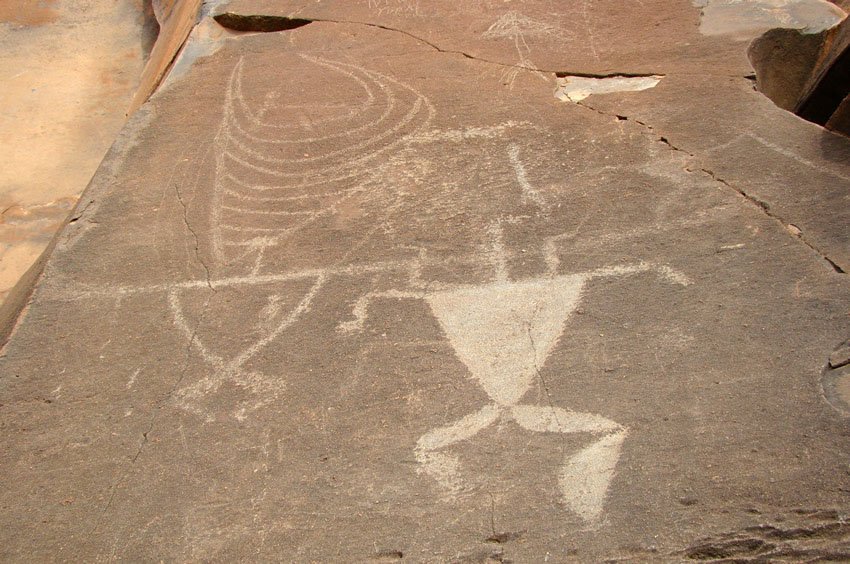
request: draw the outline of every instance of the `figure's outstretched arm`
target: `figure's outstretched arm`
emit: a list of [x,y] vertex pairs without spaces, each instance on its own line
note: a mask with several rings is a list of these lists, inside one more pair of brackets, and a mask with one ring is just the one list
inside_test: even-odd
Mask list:
[[407,272],[407,283],[408,287],[419,291],[408,291],[392,289],[365,293],[356,300],[352,307],[352,319],[338,323],[337,331],[344,333],[362,332],[368,315],[368,310],[372,300],[377,298],[408,299],[422,298],[428,285],[421,280],[422,267],[426,260],[426,250],[418,247],[409,247],[417,252],[417,256],[411,260],[398,263],[397,268]]
[[341,322],[337,325],[337,330],[344,333],[353,333],[363,331],[365,322],[368,316],[368,310],[372,300],[378,298],[407,299],[413,299],[422,298],[422,292],[412,292],[397,290],[386,290],[388,291],[371,292],[364,294],[355,301],[352,310],[353,319]]
[[604,267],[585,273],[587,279],[602,277],[621,276],[645,272],[654,272],[663,279],[671,283],[683,286],[688,286],[693,282],[683,273],[668,266],[649,262],[642,261],[637,263],[617,266]]

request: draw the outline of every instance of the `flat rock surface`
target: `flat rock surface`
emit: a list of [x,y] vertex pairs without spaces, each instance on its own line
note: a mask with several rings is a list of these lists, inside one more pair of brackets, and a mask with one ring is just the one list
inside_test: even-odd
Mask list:
[[[222,11],[326,19],[276,33],[224,33],[136,114],[126,126],[62,235],[7,346],[0,367],[0,473],[0,558],[8,560],[571,561],[807,556],[840,559],[850,557],[848,413],[822,389],[830,356],[850,335],[847,228],[850,142],[783,111],[753,89],[742,40],[699,32],[700,11],[687,2],[586,3],[587,21],[557,2],[477,2],[467,15],[437,3],[363,1],[330,3],[236,2]],[[646,46],[644,10],[674,30],[640,68],[662,78],[652,87],[612,93],[606,86],[576,102],[554,95],[563,85],[553,71],[614,71]],[[531,36],[485,37],[506,14],[562,27],[575,37],[598,33],[586,21],[616,22],[619,41],[597,39],[598,64],[584,38],[539,48]],[[390,8],[412,10],[389,24]]]
[[0,74],[3,78],[0,90],[0,153],[4,158],[0,170],[0,304],[22,275],[45,249],[76,203],[122,126],[152,39],[145,20],[142,0],[116,0],[109,2],[86,0],[4,0],[0,5]]

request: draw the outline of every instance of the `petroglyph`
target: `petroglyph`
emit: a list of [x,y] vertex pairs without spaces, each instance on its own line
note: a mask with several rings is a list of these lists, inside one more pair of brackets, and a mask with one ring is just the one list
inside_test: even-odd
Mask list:
[[378,16],[386,15],[423,17],[424,13],[418,1],[414,0],[368,0],[368,7],[376,12]]
[[[351,318],[339,322],[338,331],[351,336],[364,329],[373,300],[424,300],[462,363],[491,402],[459,420],[431,430],[420,437],[413,448],[419,472],[432,479],[451,497],[464,488],[464,472],[455,446],[473,439],[493,424],[504,420],[532,433],[587,434],[591,444],[566,456],[557,477],[562,504],[590,523],[600,519],[628,429],[604,415],[573,411],[565,407],[522,403],[557,346],[589,282],[597,278],[626,276],[649,272],[672,284],[689,285],[687,277],[668,266],[641,262],[576,273],[563,273],[559,253],[561,244],[576,233],[547,236],[540,243],[547,270],[538,276],[515,279],[509,266],[517,251],[510,249],[504,226],[520,224],[531,217],[547,217],[553,207],[536,182],[534,150],[513,141],[512,131],[540,129],[527,122],[512,122],[447,130],[428,129],[435,112],[426,98],[414,89],[384,75],[353,64],[300,55],[302,64],[317,66],[345,81],[353,88],[350,104],[327,100],[318,116],[302,121],[303,106],[275,91],[253,105],[244,94],[245,61],[236,63],[227,85],[221,126],[213,144],[217,164],[210,208],[210,278],[137,286],[82,289],[76,297],[122,296],[156,292],[165,295],[174,324],[187,343],[186,363],[199,356],[209,371],[191,383],[179,379],[172,398],[185,410],[211,421],[210,396],[228,389],[229,415],[242,421],[257,409],[279,401],[287,386],[285,374],[267,374],[263,353],[310,313],[319,293],[336,277],[374,278],[369,288],[351,304]],[[481,182],[497,182],[512,210],[517,204],[533,207],[532,215],[512,215],[506,210],[493,214],[468,254],[430,257],[427,245],[400,246],[407,258],[347,264],[345,259],[323,266],[271,272],[270,250],[288,243],[296,232],[315,225],[320,218],[337,215],[346,200],[377,185],[378,216],[388,218],[403,190],[387,185],[386,168],[373,166],[380,155],[394,167],[393,158],[410,147],[432,144],[437,152],[447,143],[485,142],[489,156],[508,176],[495,181],[482,175]],[[423,279],[428,267],[447,261],[492,269],[487,282],[473,284]],[[489,35],[514,38],[522,57],[527,47],[524,34],[554,34],[558,29],[512,15],[490,28]],[[227,331],[220,322],[239,322],[239,332]]]
[[512,85],[521,69],[533,72],[546,82],[546,77],[530,59],[531,49],[527,38],[536,37],[544,37],[557,38],[565,34],[564,30],[550,23],[536,21],[516,11],[509,11],[493,23],[481,36],[485,39],[510,39],[513,43],[518,56],[518,61],[515,67],[505,70],[501,78],[505,84]]
[[233,414],[238,418],[244,418],[246,411],[251,411],[275,401],[285,388],[286,382],[244,369],[246,364],[298,320],[300,316],[309,311],[313,300],[326,281],[324,274],[319,274],[304,296],[291,311],[284,315],[278,303],[280,296],[269,295],[268,304],[260,313],[258,323],[260,330],[259,338],[232,358],[226,358],[215,350],[199,333],[197,324],[193,326],[187,321],[181,301],[179,289],[174,289],[168,293],[169,306],[176,326],[188,340],[190,344],[215,372],[194,383],[182,388],[176,392],[179,404],[187,410],[209,417],[200,406],[204,396],[216,392],[227,380],[250,391],[256,396],[256,401],[237,406]]
[[489,243],[481,254],[492,264],[494,272],[493,276],[496,281],[508,281],[508,254],[505,248],[504,241],[504,232],[500,221],[496,221],[491,224],[488,229]]
[[487,285],[462,287],[428,294],[425,299],[460,359],[494,403],[456,423],[429,432],[417,442],[416,455],[422,470],[449,491],[456,492],[463,482],[459,474],[459,462],[454,455],[436,452],[472,437],[501,418],[513,420],[521,427],[532,432],[568,433],[588,433],[602,435],[595,443],[576,454],[568,456],[562,468],[560,483],[563,502],[590,523],[600,517],[627,429],[600,415],[574,412],[557,407],[520,404],[563,334],[566,322],[578,306],[585,284],[595,278],[653,271],[667,281],[682,285],[691,283],[686,276],[668,267],[642,263],[604,268],[586,273],[518,281],[499,280]]
[[533,187],[528,179],[525,166],[520,159],[520,150],[519,146],[515,144],[511,144],[508,148],[508,156],[515,173],[517,181],[523,192],[523,197],[531,201],[541,208],[546,208],[547,204],[540,192]]
[[[531,388],[563,334],[568,319],[577,308],[587,283],[596,278],[625,276],[651,271],[666,282],[686,286],[691,283],[688,277],[668,266],[645,263],[612,266],[578,274],[557,275],[558,257],[552,259],[550,276],[521,280],[509,280],[501,222],[496,221],[490,226],[491,246],[484,257],[494,265],[493,282],[481,285],[461,285],[434,290],[424,287],[368,293],[353,305],[353,320],[339,324],[344,332],[362,331],[371,299],[424,299],[458,356],[493,403],[450,424],[430,431],[418,439],[415,450],[420,472],[429,476],[450,496],[456,496],[464,487],[459,456],[445,449],[471,439],[499,420],[513,421],[526,430],[533,432],[571,434],[584,433],[596,435],[593,444],[568,456],[562,466],[559,478],[562,500],[568,508],[590,523],[599,520],[628,429],[599,414],[574,412],[560,407],[520,404],[521,400]],[[556,237],[547,240],[547,249],[554,249]]]
[[[458,456],[441,450],[470,439],[501,418],[515,421],[520,427],[533,432],[560,433],[590,433],[602,436],[596,442],[578,453],[568,456],[563,466],[559,480],[564,504],[588,521],[599,519],[627,429],[600,415],[574,412],[557,407],[520,404],[563,334],[566,322],[579,304],[585,285],[593,278],[624,275],[653,271],[669,282],[682,285],[691,283],[686,276],[668,267],[642,263],[605,268],[585,273],[517,281],[500,279],[482,286],[464,286],[425,294],[425,299],[458,356],[494,403],[447,426],[430,431],[420,438],[416,446],[416,456],[422,472],[431,476],[447,491],[456,494],[463,485]],[[418,294],[383,294],[387,297],[415,298]],[[364,317],[366,313],[361,302],[359,316]]]
[[620,457],[622,445],[628,432],[624,429],[609,434],[569,458],[562,468],[559,477],[559,484],[564,496],[564,501],[572,510],[588,520],[598,519],[602,513],[609,486],[615,474],[615,469]]
[[368,314],[368,308],[372,300],[381,298],[404,299],[414,299],[422,297],[420,293],[395,290],[380,292],[370,292],[360,297],[355,303],[352,309],[353,319],[348,321],[342,322],[338,325],[338,330],[345,333],[350,333],[362,330]]
[[766,148],[795,161],[815,171],[832,176],[839,180],[850,181],[850,176],[825,167],[805,158],[794,152],[784,147],[782,147],[756,134],[748,132],[735,137],[727,143],[714,147],[709,150],[713,152],[733,144],[744,138],[749,137],[762,145]]
[[549,279],[535,279],[518,282],[500,280],[489,285],[454,289],[429,295],[426,299],[459,357],[491,398],[499,405],[514,406],[529,388],[563,330],[563,323],[577,304],[584,281],[581,276],[568,276]]
[[141,368],[140,368],[138,369],[137,369],[133,372],[128,380],[126,387],[130,391],[134,386],[140,373],[141,373]]
[[[238,403],[232,415],[243,420],[249,412],[275,401],[285,388],[285,381],[246,368],[247,364],[307,312],[329,276],[350,271],[317,269],[285,275],[262,275],[267,251],[322,218],[337,213],[339,206],[363,188],[363,179],[370,173],[369,164],[376,156],[392,150],[426,128],[435,112],[426,98],[414,89],[391,78],[356,65],[303,55],[299,56],[304,63],[321,67],[355,87],[349,103],[327,102],[323,107],[323,117],[302,121],[303,107],[281,97],[279,92],[269,92],[261,104],[253,106],[244,94],[245,60],[240,60],[235,66],[227,86],[222,123],[215,140],[216,170],[210,221],[214,279],[207,280],[206,288],[191,281],[150,288],[127,288],[128,293],[165,290],[175,325],[214,372],[176,391],[175,398],[186,409],[209,418],[203,407],[203,400],[227,382],[249,391],[255,399]],[[244,348],[224,353],[216,342],[222,335],[204,333],[202,323],[205,312],[188,313],[183,303],[191,291],[223,292],[246,285],[255,292],[267,292],[267,304],[257,312],[258,322],[248,332],[255,339]],[[296,289],[278,286],[291,281],[309,281],[303,296],[287,312],[284,303]],[[319,135],[312,133],[320,127],[333,132]],[[399,265],[385,265],[375,269],[393,269]],[[311,100],[310,107],[322,106]],[[241,299],[238,292],[231,299]]]
[[[322,67],[348,81],[359,93],[349,107],[327,106],[324,117],[300,122],[300,106],[277,103],[273,96],[267,98],[262,108],[252,108],[243,94],[244,60],[237,64],[230,78],[225,102],[223,122],[215,141],[217,162],[212,221],[213,250],[219,266],[251,260],[250,273],[260,273],[266,250],[279,244],[293,234],[336,212],[341,204],[362,189],[362,180],[369,172],[368,163],[377,156],[396,147],[425,127],[433,115],[433,109],[425,97],[411,88],[391,78],[354,65],[301,55],[306,63]],[[293,119],[281,124],[266,118],[272,113],[281,113]],[[334,133],[311,135],[311,131],[320,126],[333,128]],[[294,201],[300,204],[297,210],[291,209]]]
[[[808,236],[830,253],[840,253],[848,143],[777,109],[751,88],[745,41],[700,35],[697,8],[670,2],[490,0],[450,3],[408,0],[421,17],[396,0],[274,2],[239,0],[228,5],[239,18],[311,23],[292,31],[259,33],[220,29],[228,40],[143,106],[118,140],[40,270],[34,270],[5,313],[10,338],[2,351],[5,502],[2,553],[17,561],[73,552],[85,560],[206,559],[352,561],[395,560],[551,562],[707,558],[756,538],[791,552],[822,526],[820,558],[850,537],[841,515],[806,525],[795,506],[846,512],[850,363],[827,355],[847,336],[847,277],[832,271],[797,239]],[[553,96],[558,75],[601,77],[587,91],[650,72],[667,73],[654,88],[559,101]],[[745,531],[773,523],[774,507],[785,507],[787,543]],[[525,56],[550,82],[518,68],[513,90],[496,81]],[[764,203],[780,224],[739,194]],[[743,555],[754,560],[768,553],[761,545]]]
[[485,127],[467,127],[462,129],[450,130],[433,130],[414,135],[408,138],[409,143],[460,142],[476,139],[492,139],[501,137],[510,131],[516,129],[520,130],[522,129],[542,131],[542,128],[529,122],[509,121],[497,125]]
[[483,36],[485,39],[502,38],[518,39],[523,42],[524,48],[528,50],[528,46],[525,40],[525,36],[557,36],[561,31],[558,27],[549,23],[536,21],[516,11],[509,11],[502,16],[487,29]]
[[706,35],[721,35],[725,34],[755,36],[761,31],[777,27],[797,29],[801,29],[808,33],[816,33],[834,26],[844,18],[844,12],[832,3],[825,0],[694,0],[693,4],[701,9],[700,32]]

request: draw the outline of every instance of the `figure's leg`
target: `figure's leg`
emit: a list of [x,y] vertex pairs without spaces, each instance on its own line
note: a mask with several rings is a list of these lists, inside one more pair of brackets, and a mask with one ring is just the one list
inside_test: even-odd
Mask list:
[[457,493],[463,485],[459,475],[459,461],[456,455],[440,453],[438,450],[470,438],[474,436],[497,420],[502,412],[497,405],[488,405],[480,410],[461,419],[450,425],[430,431],[422,436],[417,442],[415,453],[416,458],[420,465],[420,472],[424,472],[433,478],[444,488],[452,493]]
[[622,445],[627,435],[627,429],[611,420],[596,414],[573,412],[556,407],[525,405],[518,405],[510,408],[510,414],[521,427],[536,432],[577,433],[581,432],[605,434],[589,446],[567,457],[559,472],[559,486],[565,503],[573,511],[589,522],[596,521],[602,514],[610,483],[614,476],[614,471],[619,459]]
[[510,408],[510,414],[517,423],[525,429],[535,432],[552,432],[567,433],[588,432],[597,433],[621,430],[622,426],[615,422],[599,415],[569,411],[558,407],[527,405],[515,405]]
[[593,444],[568,457],[561,469],[559,483],[565,503],[575,512],[588,522],[597,521],[602,514],[610,485],[615,473],[615,469],[620,457],[622,444],[627,435],[627,430],[623,429],[618,432],[608,434]]

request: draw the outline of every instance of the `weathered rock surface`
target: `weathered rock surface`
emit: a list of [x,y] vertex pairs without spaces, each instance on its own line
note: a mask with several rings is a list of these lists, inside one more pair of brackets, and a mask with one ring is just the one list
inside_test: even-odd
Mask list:
[[94,2],[87,0],[42,1],[6,0],[0,4],[0,74],[3,78],[0,90],[0,153],[4,156],[0,170],[0,304],[22,275],[45,249],[85,188],[124,122],[127,109],[155,32],[145,18],[142,0],[117,0],[113,2]]
[[802,30],[807,33],[816,33],[827,29],[839,23],[845,16],[844,11],[836,6],[841,3],[817,0],[693,0],[693,4],[702,8],[702,18],[700,29],[704,34],[733,36],[740,39],[750,37],[774,28],[782,28]]
[[[474,2],[460,10],[437,1],[245,2],[216,7],[215,13],[296,17],[305,24],[275,33],[224,33],[190,54],[179,75],[131,118],[61,236],[3,353],[0,380],[3,491],[0,495],[0,555],[5,559],[428,561],[663,559],[786,556],[847,558],[850,427],[840,404],[825,399],[822,380],[830,355],[848,336],[850,142],[784,111],[753,89],[744,40],[699,32],[699,10],[689,2]],[[558,100],[556,75],[645,74],[661,77],[652,88]]]

